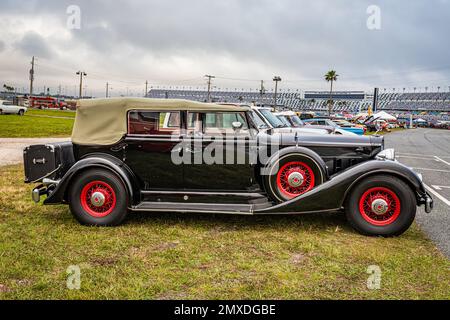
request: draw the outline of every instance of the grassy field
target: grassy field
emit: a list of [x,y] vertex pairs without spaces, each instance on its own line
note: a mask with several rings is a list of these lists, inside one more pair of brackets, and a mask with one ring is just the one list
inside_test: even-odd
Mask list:
[[29,110],[24,116],[12,115],[0,115],[0,137],[65,137],[71,135],[75,114],[76,112],[55,110]]
[[[341,214],[332,214],[274,217],[259,217],[188,214],[131,214],[125,225],[114,228],[83,227],[74,220],[66,206],[42,206],[33,203],[30,198],[31,186],[22,183],[23,175],[21,166],[0,167],[0,299],[182,299],[381,299],[450,299],[450,283],[449,261],[439,253],[432,243],[414,226],[401,237],[388,239],[364,237],[350,230]],[[66,287],[67,269],[70,265],[78,265],[81,271],[81,290],[70,290]],[[366,284],[369,276],[367,269],[371,264],[381,267],[381,289],[368,289]]]
[[35,109],[29,109],[26,113],[26,115],[40,116],[44,116],[63,117],[67,117],[74,118],[76,113],[75,111],[69,110],[63,110],[53,109],[55,110],[47,109],[43,110]]

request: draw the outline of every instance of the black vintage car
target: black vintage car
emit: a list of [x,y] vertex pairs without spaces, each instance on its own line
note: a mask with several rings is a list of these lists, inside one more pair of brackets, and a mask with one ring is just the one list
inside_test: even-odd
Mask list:
[[384,149],[384,137],[370,136],[310,135],[292,131],[287,133],[265,128],[259,130],[250,108],[243,106],[208,104],[181,100],[124,98],[84,100],[79,101],[71,142],[28,146],[24,151],[25,181],[29,183],[41,183],[31,191],[34,201],[39,202],[42,195],[47,195],[44,204],[66,203],[77,220],[82,224],[95,225],[116,225],[121,223],[129,211],[162,212],[201,212],[231,214],[294,214],[344,210],[349,223],[362,234],[389,236],[402,234],[413,222],[417,205],[424,205],[427,212],[431,211],[433,202],[426,191],[419,175],[396,161],[392,149]]

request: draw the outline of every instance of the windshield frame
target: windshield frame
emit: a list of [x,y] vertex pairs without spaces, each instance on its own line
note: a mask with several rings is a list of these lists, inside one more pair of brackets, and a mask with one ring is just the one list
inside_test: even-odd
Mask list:
[[269,110],[267,109],[259,109],[260,114],[266,119],[273,128],[285,128],[286,126],[282,121]]

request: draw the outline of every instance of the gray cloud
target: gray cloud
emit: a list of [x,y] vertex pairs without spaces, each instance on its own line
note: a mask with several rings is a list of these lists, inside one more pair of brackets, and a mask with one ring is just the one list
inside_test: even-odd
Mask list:
[[42,36],[37,33],[33,32],[27,32],[23,37],[23,38],[16,43],[15,47],[20,50],[25,54],[30,56],[35,55],[45,58],[52,58],[52,50],[51,46]]
[[4,50],[6,46],[5,44],[6,43],[0,40],[0,53]]
[[[156,77],[179,79],[179,74],[187,74],[191,77],[201,77],[205,72],[218,73],[231,77],[252,79],[264,73],[268,80],[275,72],[294,82],[285,81],[282,85],[299,86],[322,86],[322,76],[328,69],[335,68],[342,77],[338,85],[358,86],[419,85],[427,83],[450,83],[450,68],[436,68],[449,66],[447,55],[450,49],[447,39],[448,22],[450,18],[450,3],[446,0],[421,1],[355,0],[328,1],[322,0],[311,1],[285,0],[276,1],[262,0],[239,0],[220,1],[202,0],[180,1],[168,0],[138,1],[79,0],[76,4],[80,6],[82,15],[81,30],[72,30],[70,42],[56,41],[41,36],[37,33],[26,33],[17,46],[27,55],[40,55],[48,58],[53,57],[55,63],[69,64],[67,60],[57,61],[53,52],[62,52],[73,46],[73,54],[70,58],[70,65],[90,65],[98,74],[119,73],[127,80],[143,76],[142,65],[154,60],[155,64],[145,71]],[[60,28],[64,28],[67,16],[65,10],[73,1],[34,1],[20,2],[9,0],[0,3],[0,11],[4,15],[24,15],[29,18],[45,15],[50,16]],[[371,31],[366,28],[367,7],[373,3],[381,7],[381,30]],[[177,66],[177,71],[168,72],[163,75],[158,66],[169,66],[178,57],[184,57],[187,61]],[[241,81],[236,86],[254,85]],[[222,64],[226,60],[230,71]]]

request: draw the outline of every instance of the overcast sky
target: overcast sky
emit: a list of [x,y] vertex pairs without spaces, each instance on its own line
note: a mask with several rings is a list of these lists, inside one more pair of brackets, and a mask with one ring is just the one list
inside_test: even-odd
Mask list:
[[[60,84],[63,93],[74,94],[79,82],[75,71],[82,70],[88,74],[85,80],[86,93],[104,97],[106,81],[112,85],[111,94],[143,95],[146,79],[151,86],[205,87],[204,74],[217,75],[213,85],[220,89],[258,88],[260,79],[264,79],[269,90],[273,87],[272,76],[282,76],[281,90],[328,89],[322,75],[334,68],[340,75],[336,90],[370,90],[375,86],[397,90],[428,87],[448,91],[450,84],[450,0],[335,0],[301,0],[205,0],[173,1],[169,0],[125,1],[112,0],[66,1],[50,1],[0,0],[0,85],[6,84],[29,90],[28,72],[32,55],[37,56],[35,80],[36,91],[42,91],[44,86],[50,87],[52,93],[56,93]],[[81,9],[80,29],[67,28],[67,21],[74,21],[66,9],[72,4]],[[368,29],[367,20],[374,26],[374,15],[366,12],[371,4],[380,7],[380,29]]]

